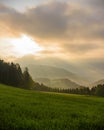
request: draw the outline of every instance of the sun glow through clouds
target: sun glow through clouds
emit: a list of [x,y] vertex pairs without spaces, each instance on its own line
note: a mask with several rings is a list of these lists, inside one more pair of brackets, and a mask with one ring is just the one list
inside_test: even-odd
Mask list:
[[14,48],[14,52],[19,56],[21,56],[29,54],[34,54],[38,52],[38,51],[42,51],[44,49],[37,44],[39,43],[37,43],[27,36],[26,35],[22,35],[20,38],[12,39],[11,42],[13,44]]

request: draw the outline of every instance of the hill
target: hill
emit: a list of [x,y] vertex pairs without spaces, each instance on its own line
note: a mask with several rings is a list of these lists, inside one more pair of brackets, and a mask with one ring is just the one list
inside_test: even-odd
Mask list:
[[77,84],[76,83],[71,81],[72,80],[66,79],[54,79],[42,78],[38,78],[34,80],[40,83],[44,83],[43,84],[52,88],[58,88],[65,89],[69,89],[72,88],[70,89],[74,88],[78,88],[81,86]]
[[94,87],[100,84],[103,85],[104,83],[104,79],[100,80],[99,80],[91,84],[90,83],[90,87]]
[[86,96],[75,95],[65,94],[52,93],[38,92],[27,90],[12,87],[3,85],[0,84],[0,130],[27,130],[25,129],[34,130],[84,130],[103,130],[104,126],[104,98],[101,98]]
[[[104,66],[103,64],[103,60],[99,61],[100,62],[95,62],[92,60],[91,59],[90,64],[87,60],[80,62],[72,60],[68,59],[70,60],[64,60],[61,58],[53,57],[55,58],[49,57],[43,57],[41,58],[36,56],[36,57],[33,55],[29,55],[19,58],[14,62],[19,63],[21,64],[19,65],[26,66],[28,67],[31,63],[31,65],[42,65],[53,66],[59,68],[63,68],[68,71],[73,73],[79,77],[82,83],[85,83],[82,85],[87,85],[88,87],[88,84],[94,81],[97,81],[98,79],[102,79],[103,75],[104,77],[104,72],[102,71]],[[96,67],[96,72],[95,70]],[[78,81],[77,83],[79,83]],[[97,69],[98,68],[100,69]]]
[[29,71],[34,80],[38,78],[44,78],[42,79],[47,78],[50,80],[57,79],[67,79],[77,83],[77,84],[84,85],[86,84],[86,82],[83,78],[79,78],[81,77],[73,73],[68,71],[68,70],[62,68],[58,68],[53,66],[43,65],[28,65]]
[[54,66],[42,65],[30,65],[28,66],[30,71],[30,72],[32,75],[33,76],[37,78],[42,77],[53,79],[54,78],[68,78],[66,77],[70,78],[68,77],[72,78],[75,78],[76,77],[75,74],[72,73],[62,68],[52,67]]

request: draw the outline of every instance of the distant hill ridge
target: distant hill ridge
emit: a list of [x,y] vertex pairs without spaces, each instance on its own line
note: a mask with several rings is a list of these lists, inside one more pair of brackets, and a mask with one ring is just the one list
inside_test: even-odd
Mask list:
[[103,85],[104,83],[104,79],[100,79],[102,80],[99,80],[91,84],[90,87],[94,87],[100,84]]
[[[77,87],[85,85],[85,81],[81,78],[75,74],[69,71],[62,68],[54,67],[55,66],[41,65],[28,65],[29,71],[35,81],[36,80],[36,78],[39,83],[40,81],[45,84],[52,87],[52,85],[55,87],[59,87],[59,84],[61,88],[66,88],[70,88],[70,86],[74,88],[75,85],[76,88],[77,85]],[[72,84],[74,85],[74,86],[73,87]],[[62,86],[63,84],[63,87]]]
[[52,88],[56,88],[67,89],[74,88],[78,88],[81,86],[76,83],[71,81],[72,80],[66,79],[54,79],[42,78],[38,78],[34,80],[40,83],[42,83]]

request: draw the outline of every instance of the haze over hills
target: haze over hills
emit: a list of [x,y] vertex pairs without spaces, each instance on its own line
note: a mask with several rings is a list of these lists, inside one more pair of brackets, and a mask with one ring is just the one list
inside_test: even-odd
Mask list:
[[58,68],[53,66],[43,65],[30,65],[28,66],[30,71],[30,73],[35,77],[33,78],[37,77],[36,78],[42,77],[51,78],[49,79],[60,78],[70,78],[68,77],[75,79],[73,78],[77,78],[78,77],[74,74],[62,68]]
[[[30,73],[32,76],[34,80],[38,78],[39,79],[43,80],[47,78],[47,79],[51,80],[58,79],[66,79],[71,80],[71,81],[76,83],[77,84],[85,86],[89,86],[91,87],[93,83],[100,79],[102,79],[103,75],[103,71],[99,70],[100,63],[100,60],[98,65],[92,61],[86,68],[84,63],[79,63],[75,64],[62,59],[49,57],[50,58],[38,58],[31,55],[27,55],[29,56],[25,56],[16,60],[15,62],[19,63],[23,68],[27,66],[29,69]],[[64,88],[65,87],[68,85],[64,84]],[[103,65],[102,68],[103,70]],[[50,83],[45,83],[48,84]],[[95,68],[99,68],[97,69]]]
[[16,60],[15,62],[20,64],[21,66],[25,67],[31,65],[43,65],[52,66],[58,68],[62,68],[68,71],[73,73],[79,77],[83,80],[85,84],[90,84],[98,80],[103,78],[104,74],[103,70],[104,68],[103,60],[96,61],[96,62],[92,60],[90,61],[85,60],[82,62],[81,60],[80,62],[76,60],[74,61],[69,60],[68,62],[68,60],[64,60],[60,58],[54,57],[55,58],[51,57],[40,58],[36,56],[36,57],[32,55],[28,55],[17,59]]
[[34,79],[37,78],[42,78],[57,79],[55,78],[59,79],[63,79],[61,78],[65,79],[65,78],[73,81],[78,83],[79,84],[83,85],[84,83],[84,85],[88,83],[87,77],[86,79],[84,75],[83,76],[79,75],[79,72],[78,74],[76,70],[77,66],[76,68],[72,63],[69,63],[64,60],[57,58],[48,58],[38,59],[33,57],[35,56],[31,56],[32,55],[28,56],[25,56],[16,60],[15,62],[19,63],[23,68],[27,66],[29,69],[30,73],[33,77]]
[[87,82],[83,81],[85,80],[81,78],[75,74],[66,70],[62,68],[52,67],[54,66],[40,65],[28,65],[29,70],[31,75],[32,75],[33,79],[40,78],[47,78],[51,80],[52,79],[68,79],[80,84],[81,85],[85,84]]
[[99,80],[91,84],[90,83],[90,87],[94,87],[100,84],[103,85],[104,83],[104,79],[100,80]]
[[65,89],[69,89],[72,88],[70,89],[74,88],[78,88],[81,86],[77,84],[76,83],[71,81],[72,80],[66,79],[54,79],[42,78],[38,78],[34,80],[40,83],[42,83],[52,88],[58,88]]
[[[81,86],[85,86],[87,83],[85,79],[63,68],[53,66],[38,64],[42,62],[36,62],[31,64],[31,62],[27,63],[29,64],[26,63],[25,65],[27,64],[27,66],[29,69],[29,71],[34,80],[40,83],[42,83],[50,87],[55,88],[62,88],[66,89],[71,88],[77,88]],[[24,64],[21,65],[24,66]]]

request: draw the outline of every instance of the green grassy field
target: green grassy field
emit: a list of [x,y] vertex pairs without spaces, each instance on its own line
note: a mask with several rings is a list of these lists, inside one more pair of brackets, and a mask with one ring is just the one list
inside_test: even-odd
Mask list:
[[104,130],[104,98],[95,97],[85,96],[66,94],[49,93],[41,92],[37,92],[29,90],[25,90],[6,86],[4,85],[0,85],[0,130]]

